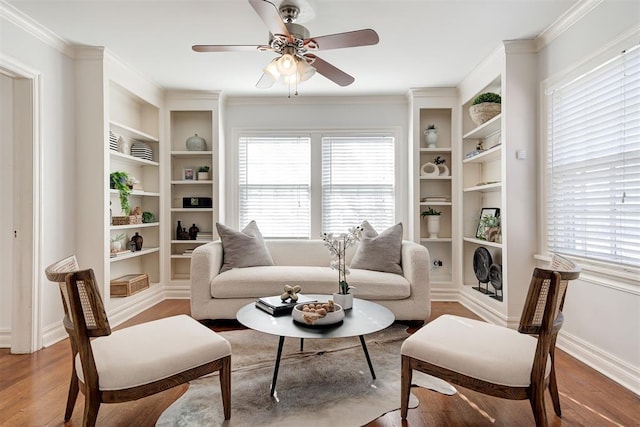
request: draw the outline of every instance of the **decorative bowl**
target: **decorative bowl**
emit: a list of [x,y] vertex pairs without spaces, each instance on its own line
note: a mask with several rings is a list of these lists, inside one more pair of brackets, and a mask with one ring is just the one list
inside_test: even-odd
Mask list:
[[[305,303],[303,304],[299,304],[294,307],[292,314],[294,321],[309,326],[317,326],[330,325],[338,323],[344,319],[345,315],[343,308],[338,304],[334,304],[334,312],[327,312],[325,316],[323,317],[318,316],[313,313],[304,312],[302,308],[311,303]],[[314,304],[322,304],[321,302]]]

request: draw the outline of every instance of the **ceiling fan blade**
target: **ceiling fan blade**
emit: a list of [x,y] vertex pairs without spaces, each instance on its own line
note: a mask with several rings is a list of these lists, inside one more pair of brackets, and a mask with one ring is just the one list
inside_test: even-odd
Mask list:
[[360,30],[309,38],[308,40],[313,42],[317,45],[317,49],[322,51],[332,49],[361,46],[374,45],[379,42],[379,36],[373,29],[364,29]]
[[270,88],[274,85],[275,81],[267,75],[263,73],[261,77],[257,83],[256,82],[256,87],[260,89],[265,89]]
[[330,80],[341,86],[347,86],[354,82],[354,78],[346,73],[327,62],[316,56],[311,54],[306,55],[306,56],[313,59],[311,65],[315,68],[317,72],[321,74]]
[[252,45],[193,45],[192,50],[196,52],[240,52],[255,51],[259,51],[263,50],[264,46]]
[[269,30],[274,35],[283,35],[289,38],[290,34],[284,22],[283,21],[277,8],[274,4],[266,0],[249,0],[249,2]]

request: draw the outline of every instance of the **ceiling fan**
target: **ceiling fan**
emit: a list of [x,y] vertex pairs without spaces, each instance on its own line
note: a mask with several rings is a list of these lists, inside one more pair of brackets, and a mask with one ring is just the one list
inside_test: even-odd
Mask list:
[[271,33],[268,45],[195,45],[191,48],[197,52],[267,51],[273,52],[279,55],[268,64],[263,70],[263,74],[256,86],[260,88],[268,88],[278,81],[290,85],[307,80],[317,72],[340,86],[347,86],[354,82],[355,78],[323,60],[312,52],[351,47],[374,45],[380,41],[378,35],[373,29],[366,29],[316,37],[311,37],[307,28],[299,24],[294,23],[300,12],[299,7],[284,0],[279,9],[272,2],[265,0],[249,0],[249,2]]

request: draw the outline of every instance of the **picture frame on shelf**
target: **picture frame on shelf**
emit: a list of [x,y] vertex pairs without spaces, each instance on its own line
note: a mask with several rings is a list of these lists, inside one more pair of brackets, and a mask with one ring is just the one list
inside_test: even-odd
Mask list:
[[195,173],[195,169],[190,167],[188,168],[184,168],[183,171],[183,180],[195,180],[196,175]]
[[482,208],[481,211],[476,232],[476,239],[487,240],[487,231],[493,228],[500,228],[500,208]]

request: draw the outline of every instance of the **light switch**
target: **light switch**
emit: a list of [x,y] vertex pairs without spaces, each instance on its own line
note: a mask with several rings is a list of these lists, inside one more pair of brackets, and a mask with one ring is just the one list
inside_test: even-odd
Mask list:
[[527,158],[527,154],[526,150],[522,149],[516,151],[516,159],[522,160]]

